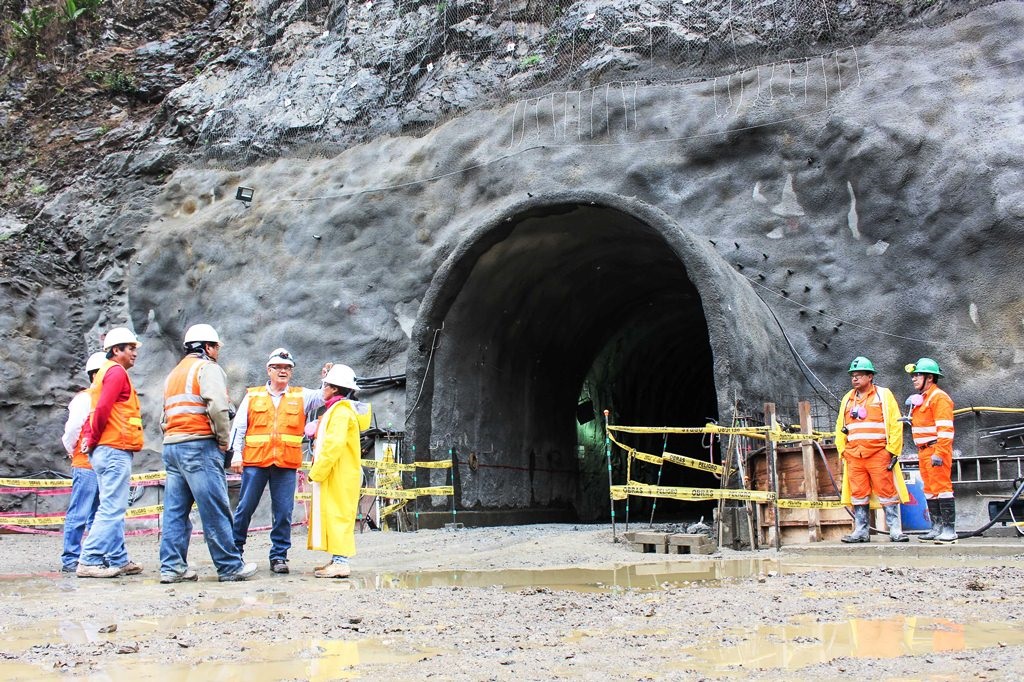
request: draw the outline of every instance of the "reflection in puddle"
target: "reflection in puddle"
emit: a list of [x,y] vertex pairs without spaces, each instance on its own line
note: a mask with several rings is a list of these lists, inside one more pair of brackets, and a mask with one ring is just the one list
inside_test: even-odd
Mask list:
[[411,589],[452,586],[482,588],[499,586],[508,589],[532,587],[592,592],[601,592],[619,589],[652,590],[677,586],[687,583],[704,583],[763,574],[770,571],[780,571],[779,561],[770,559],[666,561],[631,565],[609,569],[571,568],[464,571],[423,571],[378,575],[356,580],[361,587],[381,589]]
[[796,669],[842,657],[861,658],[892,658],[943,652],[952,652],[996,646],[1024,644],[1024,630],[1008,623],[982,622],[963,624],[941,619],[909,617],[878,620],[856,619],[844,622],[799,624],[758,628],[752,632],[737,629],[724,635],[724,641],[708,641],[702,645],[681,650],[682,661],[671,666],[672,670],[720,671],[741,669],[776,668]]

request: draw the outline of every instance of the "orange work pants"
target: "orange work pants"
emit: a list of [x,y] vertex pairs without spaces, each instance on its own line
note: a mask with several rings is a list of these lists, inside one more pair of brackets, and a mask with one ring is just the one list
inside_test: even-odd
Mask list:
[[866,504],[873,490],[882,505],[888,505],[899,501],[898,493],[894,481],[893,472],[887,469],[891,459],[891,454],[883,448],[865,457],[846,456],[852,504]]
[[932,499],[940,497],[953,497],[953,486],[951,480],[951,473],[952,455],[940,455],[943,460],[943,465],[937,467],[932,465],[931,458],[936,451],[934,447],[924,447],[919,450],[919,467],[923,485],[923,489],[926,497]]

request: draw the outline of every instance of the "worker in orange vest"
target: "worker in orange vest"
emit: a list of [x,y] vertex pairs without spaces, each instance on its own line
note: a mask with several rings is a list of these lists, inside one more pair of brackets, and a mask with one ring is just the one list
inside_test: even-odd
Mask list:
[[[61,573],[73,573],[77,570],[83,535],[92,522],[99,504],[99,494],[96,476],[89,462],[88,456],[81,448],[82,432],[91,410],[91,394],[88,388],[77,393],[70,402],[62,442],[71,461],[72,481],[70,498],[65,516]],[[106,360],[104,352],[96,352],[89,357],[86,364],[86,372],[91,386],[94,377]]]
[[132,456],[143,448],[144,441],[139,398],[126,370],[134,366],[141,343],[132,331],[122,326],[111,330],[104,336],[103,347],[106,358],[94,377],[90,390],[91,414],[83,429],[80,448],[86,453],[97,478],[100,501],[90,532],[83,546],[76,573],[79,578],[110,578],[141,573],[143,568],[129,559],[124,542],[125,515],[129,502]]
[[166,470],[165,497],[160,548],[160,582],[165,584],[197,580],[199,574],[188,565],[187,556],[192,528],[189,514],[194,502],[198,509],[207,546],[221,582],[248,580],[258,571],[255,563],[245,564],[234,544],[231,532],[231,517],[225,474],[225,454],[228,450],[232,407],[227,392],[225,372],[217,362],[222,344],[216,330],[208,324],[195,324],[187,330],[184,339],[184,357],[165,380],[163,428],[164,432],[163,462]]
[[[289,574],[288,553],[291,546],[291,526],[296,486],[296,473],[302,462],[302,443],[307,414],[325,405],[322,390],[289,386],[295,366],[294,356],[282,347],[271,352],[266,364],[268,380],[264,385],[249,388],[239,407],[233,425],[231,441],[234,454],[231,463],[231,470],[242,475],[241,488],[233,519],[233,538],[238,551],[243,552],[251,519],[268,485],[270,489],[272,523],[271,534],[270,564],[273,574]],[[321,370],[321,379],[333,365],[328,362]]]
[[935,359],[923,357],[915,363],[906,365],[905,369],[911,376],[916,394],[907,399],[911,406],[911,423],[913,439],[918,449],[920,471],[926,500],[933,525],[931,531],[920,536],[921,540],[952,543],[959,539],[955,530],[955,505],[951,474],[953,455],[954,421],[954,403],[948,394],[938,387],[938,378],[944,375]]
[[859,356],[852,361],[848,370],[853,388],[843,397],[836,427],[836,448],[844,463],[843,473],[843,501],[853,506],[855,526],[853,533],[841,538],[844,543],[870,542],[869,514],[872,492],[883,507],[892,542],[906,542],[910,539],[903,533],[899,503],[909,499],[898,463],[898,458],[902,451],[903,437],[899,406],[891,390],[874,384],[875,367],[867,357]]

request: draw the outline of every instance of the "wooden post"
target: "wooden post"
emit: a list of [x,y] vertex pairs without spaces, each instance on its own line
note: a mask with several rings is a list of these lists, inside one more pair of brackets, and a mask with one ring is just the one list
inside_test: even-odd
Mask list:
[[[766,450],[766,461],[770,486],[770,490],[775,493],[775,499],[773,503],[774,511],[774,522],[773,526],[774,538],[774,544],[777,551],[781,549],[781,528],[779,514],[778,497],[780,487],[778,477],[776,446],[771,433],[767,433],[765,442]],[[776,415],[776,408],[774,403],[764,403],[765,422],[771,432],[777,424]]]
[[[811,440],[803,440],[801,445],[803,464],[805,499],[813,501],[818,501],[817,476],[813,444]],[[809,542],[821,542],[822,536],[819,509],[808,509],[808,522]],[[811,406],[809,401],[800,401],[799,406],[799,412],[801,433],[810,434],[813,428],[810,411]]]

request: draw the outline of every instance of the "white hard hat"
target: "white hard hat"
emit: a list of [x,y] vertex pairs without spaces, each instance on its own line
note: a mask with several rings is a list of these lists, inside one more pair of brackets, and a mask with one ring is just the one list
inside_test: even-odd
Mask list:
[[108,331],[103,340],[103,350],[108,351],[114,346],[122,344],[134,344],[141,347],[141,343],[137,338],[133,332],[126,328],[122,327],[117,327]]
[[349,366],[340,364],[334,364],[328,372],[324,379],[324,383],[353,390],[358,390],[354,372]]
[[295,363],[291,353],[284,348],[278,348],[272,352],[267,362],[267,367],[274,365],[282,365],[286,364],[290,366],[294,367]]
[[101,368],[106,359],[105,353],[101,352],[96,352],[91,354],[87,361],[85,368],[87,373],[98,370]]
[[222,343],[216,330],[210,324],[196,324],[189,327],[184,336],[184,344],[188,345],[192,343]]

